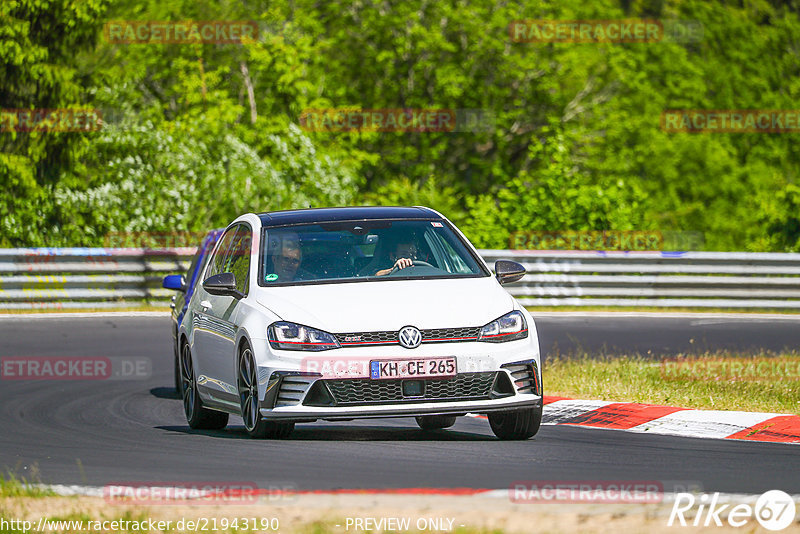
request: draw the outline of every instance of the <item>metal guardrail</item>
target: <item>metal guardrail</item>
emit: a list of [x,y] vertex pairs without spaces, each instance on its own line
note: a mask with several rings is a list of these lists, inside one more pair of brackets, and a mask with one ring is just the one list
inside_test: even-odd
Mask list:
[[[507,286],[510,293],[527,306],[611,306],[758,308],[800,308],[800,253],[658,252],[521,251],[499,250],[480,250],[490,267],[497,259],[510,259],[522,263],[529,272],[521,281]],[[116,308],[165,303],[174,292],[160,288],[163,275],[186,272],[195,248],[145,249],[55,248],[51,249],[0,249],[0,309],[65,308]]]
[[175,292],[161,288],[162,277],[167,274],[184,273],[188,268],[196,248],[143,249],[139,248],[38,248],[34,249],[0,249],[0,309],[73,308],[120,308],[140,306],[146,304],[166,305],[169,298]]
[[669,252],[533,251],[482,250],[481,254],[490,265],[498,259],[511,259],[524,265],[529,273],[520,281],[507,288],[525,306],[610,306],[757,308],[800,308],[800,253]]

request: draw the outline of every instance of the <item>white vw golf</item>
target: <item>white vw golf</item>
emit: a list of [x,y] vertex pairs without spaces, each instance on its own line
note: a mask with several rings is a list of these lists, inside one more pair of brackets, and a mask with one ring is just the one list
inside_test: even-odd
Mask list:
[[189,426],[199,429],[220,429],[227,425],[229,414],[241,415],[247,432],[254,437],[288,437],[296,423],[371,417],[415,417],[420,427],[427,430],[447,428],[467,412],[487,415],[493,432],[501,439],[526,439],[538,432],[542,415],[542,381],[538,338],[532,317],[500,285],[519,280],[526,272],[520,264],[498,260],[494,276],[463,234],[441,214],[424,207],[354,207],[299,210],[243,215],[230,224],[218,242],[201,276],[178,332],[183,403]]

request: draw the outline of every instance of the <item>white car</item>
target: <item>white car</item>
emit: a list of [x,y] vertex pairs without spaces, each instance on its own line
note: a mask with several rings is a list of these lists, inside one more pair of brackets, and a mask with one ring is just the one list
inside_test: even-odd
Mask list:
[[227,425],[229,414],[241,415],[247,432],[254,437],[288,437],[296,423],[383,417],[414,417],[424,430],[445,429],[466,413],[487,414],[493,432],[501,439],[527,439],[538,432],[542,415],[542,381],[538,339],[532,316],[500,285],[519,280],[526,272],[520,264],[502,260],[495,263],[495,276],[462,233],[442,215],[425,207],[355,207],[298,210],[242,215],[226,229],[213,251],[179,329],[181,379],[185,413],[192,429],[220,429]]

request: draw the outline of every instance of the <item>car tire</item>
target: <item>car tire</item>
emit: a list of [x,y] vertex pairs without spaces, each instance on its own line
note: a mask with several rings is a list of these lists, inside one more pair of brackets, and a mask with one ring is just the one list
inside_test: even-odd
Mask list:
[[197,387],[197,378],[194,372],[190,348],[188,342],[184,342],[181,351],[180,371],[181,377],[181,387],[180,392],[182,396],[185,414],[190,428],[206,430],[218,430],[226,427],[229,419],[228,413],[208,409],[203,406]]
[[173,331],[173,357],[174,363],[173,367],[174,383],[175,390],[178,398],[183,399],[182,390],[182,384],[180,364],[181,347],[180,340],[181,339],[176,327]]
[[294,430],[294,422],[280,422],[268,421],[262,418],[259,413],[258,382],[257,369],[254,357],[248,344],[244,343],[239,353],[239,359],[237,369],[237,386],[239,394],[241,413],[245,428],[250,436],[259,439],[282,439],[288,437]]
[[181,374],[180,366],[180,362],[177,353],[174,356],[174,385],[177,397],[182,399],[183,398]]
[[420,416],[415,418],[417,423],[422,430],[434,430],[452,427],[456,423],[457,416],[443,415],[430,415],[428,416]]
[[491,428],[493,432],[499,439],[506,440],[523,440],[528,439],[537,433],[541,424],[542,416],[542,406],[540,405],[534,408],[489,414],[488,417]]

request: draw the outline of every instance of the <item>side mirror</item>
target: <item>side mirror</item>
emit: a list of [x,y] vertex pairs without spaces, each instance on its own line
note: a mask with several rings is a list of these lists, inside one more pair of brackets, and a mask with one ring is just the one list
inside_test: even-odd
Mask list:
[[212,295],[223,296],[231,296],[238,299],[244,297],[244,295],[236,289],[236,280],[233,273],[221,273],[210,277],[205,280],[202,285],[205,290]]
[[185,277],[182,275],[168,275],[163,278],[162,283],[162,287],[168,289],[176,290],[186,292],[186,286]]
[[516,262],[507,260],[498,260],[495,264],[495,271],[497,280],[501,284],[506,284],[515,282],[523,278],[526,273],[526,269],[520,264]]

